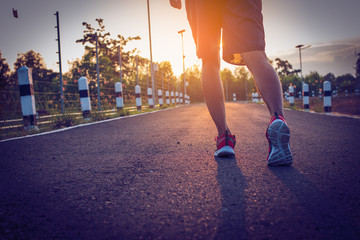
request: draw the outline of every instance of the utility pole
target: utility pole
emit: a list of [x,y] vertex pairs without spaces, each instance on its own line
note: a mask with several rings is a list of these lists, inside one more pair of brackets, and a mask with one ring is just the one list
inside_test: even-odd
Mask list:
[[98,99],[98,110],[101,111],[100,95],[100,91],[99,76],[99,69],[98,52],[98,36],[96,33],[95,37],[96,35],[96,62],[97,78],[97,83],[98,87],[97,85]]
[[64,114],[64,104],[63,87],[62,70],[61,53],[60,35],[59,15],[59,13],[57,10],[55,14],[57,22],[57,26],[54,27],[57,28],[57,39],[56,39],[58,42],[58,51],[59,63],[58,61],[59,67],[59,74],[60,86],[60,90],[61,108],[61,113]]
[[[149,0],[147,0],[147,4],[148,18],[149,37],[150,53],[150,59],[151,75],[152,88],[152,92],[153,96],[155,96],[155,92],[154,91],[155,89],[153,67],[152,50],[151,33],[151,28],[150,17]],[[154,97],[154,102],[155,102],[155,98]]]
[[305,45],[301,44],[296,46],[295,47],[299,49],[300,66],[301,76],[301,82],[302,80],[301,89],[302,87],[301,91],[303,92],[303,88],[304,82],[302,70],[302,61],[301,50],[306,49],[311,47],[311,45],[303,46]]
[[[122,78],[122,68],[121,53],[121,45],[119,45],[118,48],[119,55],[119,59],[120,75],[120,81],[122,92],[123,93],[124,93],[123,83]],[[123,100],[125,98],[125,94],[123,94]]]
[[184,96],[183,96],[185,100],[186,92],[186,85],[185,70],[185,65],[184,61],[185,57],[184,52],[183,35],[183,34],[185,31],[184,29],[177,32],[180,34],[181,34],[182,44],[182,53],[183,57],[182,55],[183,60],[182,58],[183,62],[183,74],[184,90]]

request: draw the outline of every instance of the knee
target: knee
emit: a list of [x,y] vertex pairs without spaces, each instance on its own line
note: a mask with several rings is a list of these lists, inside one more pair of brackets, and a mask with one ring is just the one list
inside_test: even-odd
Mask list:
[[272,68],[272,67],[269,61],[265,52],[263,51],[256,51],[252,52],[242,53],[243,60],[246,65],[250,71],[251,72],[255,71],[259,69],[267,69]]

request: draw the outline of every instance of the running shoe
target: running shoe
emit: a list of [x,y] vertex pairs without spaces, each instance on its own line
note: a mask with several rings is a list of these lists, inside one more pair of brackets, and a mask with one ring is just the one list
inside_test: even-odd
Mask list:
[[272,117],[269,125],[266,132],[266,136],[268,140],[269,144],[269,153],[267,159],[267,164],[270,166],[287,166],[291,165],[293,161],[293,157],[291,152],[289,143],[290,137],[290,130],[283,116],[279,116],[278,113],[275,113],[275,116]]
[[214,154],[215,157],[227,157],[234,156],[235,154],[234,149],[236,142],[236,140],[235,135],[233,135],[229,134],[228,129],[224,134],[219,137],[217,137],[215,138],[217,146],[217,149]]

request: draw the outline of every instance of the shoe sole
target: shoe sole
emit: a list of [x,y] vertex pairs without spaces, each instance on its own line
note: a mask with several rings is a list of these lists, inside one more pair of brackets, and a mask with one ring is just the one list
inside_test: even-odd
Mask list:
[[290,137],[290,130],[286,124],[281,120],[275,120],[269,127],[267,133],[269,143],[271,147],[271,151],[268,158],[268,166],[290,166],[293,162],[293,157],[291,152],[289,143]]
[[232,148],[229,146],[224,146],[224,147],[216,151],[215,150],[214,156],[217,157],[228,157],[235,156],[235,152],[234,152],[233,148]]

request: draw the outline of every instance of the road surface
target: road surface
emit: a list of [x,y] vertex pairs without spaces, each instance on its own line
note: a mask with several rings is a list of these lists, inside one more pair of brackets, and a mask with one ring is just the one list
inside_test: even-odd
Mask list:
[[360,119],[355,119],[292,111],[285,111],[287,121],[291,129],[291,145],[294,156],[294,164],[290,167],[266,167],[268,145],[264,134],[270,117],[264,105],[237,103],[227,103],[228,125],[237,138],[236,158],[218,159],[213,158],[216,131],[204,104],[187,106],[135,117],[121,119],[46,135],[9,141],[0,143],[0,239],[360,239]]

